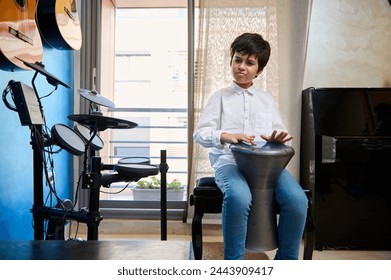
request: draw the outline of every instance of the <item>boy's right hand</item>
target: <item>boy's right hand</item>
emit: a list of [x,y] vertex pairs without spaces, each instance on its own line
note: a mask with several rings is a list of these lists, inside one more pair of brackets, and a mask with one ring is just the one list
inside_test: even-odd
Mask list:
[[261,135],[261,138],[268,142],[279,143],[284,144],[289,141],[293,139],[294,137],[289,134],[289,133],[284,131],[278,132],[276,131],[278,130],[274,130],[270,136],[266,135]]

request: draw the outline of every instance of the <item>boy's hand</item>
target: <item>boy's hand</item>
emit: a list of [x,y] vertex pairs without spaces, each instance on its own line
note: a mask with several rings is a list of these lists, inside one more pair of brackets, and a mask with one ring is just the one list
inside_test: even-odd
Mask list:
[[240,142],[246,142],[251,144],[252,145],[256,145],[255,141],[255,135],[252,135],[250,136],[243,133],[238,134],[222,133],[220,137],[220,140],[221,144],[230,143],[236,144]]
[[264,135],[260,135],[262,136],[260,137],[268,142],[280,143],[283,144],[293,139],[294,137],[290,135],[289,134],[288,132],[284,132],[284,131],[278,133],[275,129],[272,134],[270,136]]

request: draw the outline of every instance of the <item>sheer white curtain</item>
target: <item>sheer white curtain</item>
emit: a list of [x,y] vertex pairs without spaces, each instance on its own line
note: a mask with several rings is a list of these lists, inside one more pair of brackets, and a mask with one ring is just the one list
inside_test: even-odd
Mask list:
[[[255,32],[260,34],[271,44],[272,54],[268,64],[262,74],[255,80],[256,86],[272,93],[275,97],[277,104],[281,104],[280,109],[286,125],[292,134],[296,136],[298,142],[300,134],[300,109],[301,91],[304,69],[305,50],[307,34],[307,28],[310,11],[311,0],[200,0],[200,10],[198,44],[195,60],[195,76],[193,102],[193,111],[192,130],[196,126],[201,113],[210,95],[219,88],[229,85],[232,80],[230,72],[230,60],[229,47],[234,38],[245,32]],[[214,176],[208,158],[208,151],[197,144],[193,144],[190,159],[190,174],[189,179],[190,193],[197,179],[206,176]],[[190,209],[188,217],[192,216],[192,209]],[[298,148],[294,147],[298,156]],[[293,104],[293,108],[289,107]]]
[[[80,57],[80,71],[79,76],[74,79],[79,83],[79,87],[85,89],[96,89],[99,91],[100,80],[95,80],[96,75],[94,72],[100,69],[100,62],[99,58],[100,50],[100,17],[102,5],[101,1],[79,1],[79,8],[83,43],[81,49],[77,53]],[[75,112],[83,114],[89,114],[89,103],[86,99],[82,98],[77,94],[75,97]],[[75,157],[74,162],[74,180],[76,183],[79,179],[80,172],[82,172],[83,164],[83,157]],[[80,197],[78,207],[88,206],[88,191],[80,189],[79,192]]]

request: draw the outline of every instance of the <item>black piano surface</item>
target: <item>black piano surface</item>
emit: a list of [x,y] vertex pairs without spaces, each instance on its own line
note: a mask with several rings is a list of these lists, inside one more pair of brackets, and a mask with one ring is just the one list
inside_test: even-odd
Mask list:
[[315,248],[320,249],[331,248],[340,249],[391,249],[391,88],[309,88],[303,91],[301,150],[301,185],[305,188],[311,189],[313,194],[313,214],[315,226]]

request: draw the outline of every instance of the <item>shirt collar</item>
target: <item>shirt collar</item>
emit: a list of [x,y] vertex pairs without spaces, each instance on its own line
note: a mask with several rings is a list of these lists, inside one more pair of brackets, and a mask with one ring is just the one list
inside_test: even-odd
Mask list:
[[250,88],[246,89],[244,89],[238,85],[234,82],[232,82],[231,86],[230,86],[233,91],[238,94],[240,94],[247,91],[249,94],[253,95],[255,92],[255,88],[253,84]]

